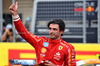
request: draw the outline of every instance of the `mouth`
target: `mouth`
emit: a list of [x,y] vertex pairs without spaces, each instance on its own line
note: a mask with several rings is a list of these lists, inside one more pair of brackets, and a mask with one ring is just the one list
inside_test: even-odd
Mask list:
[[53,36],[55,34],[50,34],[50,36]]

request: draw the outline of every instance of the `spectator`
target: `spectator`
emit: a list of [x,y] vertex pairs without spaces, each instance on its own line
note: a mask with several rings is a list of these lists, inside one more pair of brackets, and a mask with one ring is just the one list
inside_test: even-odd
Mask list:
[[[1,40],[2,40],[2,42],[12,42],[13,41],[13,31],[12,31],[12,25],[11,24],[9,24],[7,26],[5,25],[5,23],[3,23],[3,34]],[[6,27],[5,26],[6,26]]]
[[29,31],[30,31],[30,28],[31,18],[29,17],[26,18],[25,28]]

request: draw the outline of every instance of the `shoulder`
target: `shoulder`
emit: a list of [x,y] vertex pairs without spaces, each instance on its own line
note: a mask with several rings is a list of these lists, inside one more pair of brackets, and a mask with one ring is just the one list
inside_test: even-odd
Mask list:
[[70,48],[67,44],[66,46],[66,43],[61,41],[60,43],[61,47],[62,45],[64,49],[67,50]]
[[65,41],[63,41],[61,42],[70,48],[68,50],[73,53],[75,54],[75,49],[73,45]]
[[71,44],[63,40],[62,42],[61,40],[61,43],[69,47],[69,48],[73,48],[75,47]]
[[48,38],[45,36],[41,36],[41,39],[45,40],[43,41],[48,41]]
[[39,36],[35,35],[28,31],[29,35],[31,35],[35,40],[40,41],[41,40],[46,41],[48,39],[44,36]]

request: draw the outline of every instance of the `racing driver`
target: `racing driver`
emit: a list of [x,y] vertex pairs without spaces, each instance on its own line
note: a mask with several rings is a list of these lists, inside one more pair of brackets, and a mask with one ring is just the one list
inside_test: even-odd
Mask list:
[[40,37],[35,35],[27,31],[23,24],[22,23],[17,11],[18,10],[18,6],[17,1],[15,5],[14,2],[9,8],[9,9],[12,14],[13,21],[16,28],[20,36],[26,40],[28,42],[35,48],[36,54],[36,61],[39,66],[76,66],[75,57],[75,52],[74,47],[70,44],[63,40],[62,40],[61,36],[62,36],[65,29],[65,23],[60,19],[52,19],[47,25],[47,26],[49,30],[49,38],[44,37],[46,36],[42,36]]

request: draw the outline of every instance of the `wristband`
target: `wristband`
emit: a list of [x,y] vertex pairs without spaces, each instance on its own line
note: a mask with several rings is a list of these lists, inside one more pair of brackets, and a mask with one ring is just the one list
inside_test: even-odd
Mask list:
[[15,22],[19,20],[20,19],[19,15],[15,16],[12,16],[13,20],[13,22]]

